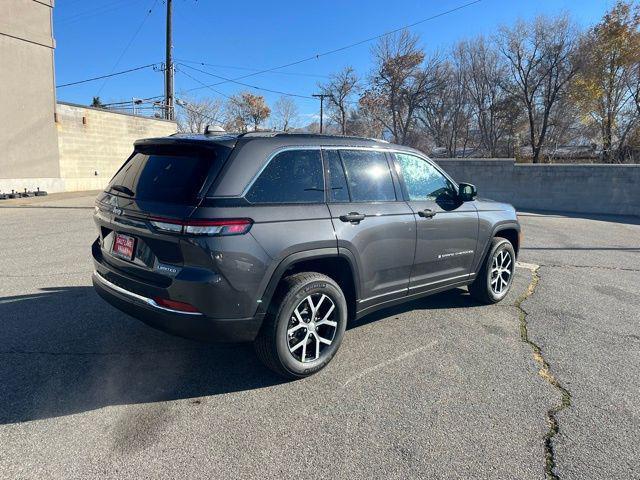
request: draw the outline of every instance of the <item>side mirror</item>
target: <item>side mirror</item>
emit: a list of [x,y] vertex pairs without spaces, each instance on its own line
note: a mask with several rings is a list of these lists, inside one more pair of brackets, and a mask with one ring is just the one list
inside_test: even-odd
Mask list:
[[467,183],[459,183],[459,197],[460,201],[464,202],[471,201],[477,196],[477,190],[475,186],[471,184]]

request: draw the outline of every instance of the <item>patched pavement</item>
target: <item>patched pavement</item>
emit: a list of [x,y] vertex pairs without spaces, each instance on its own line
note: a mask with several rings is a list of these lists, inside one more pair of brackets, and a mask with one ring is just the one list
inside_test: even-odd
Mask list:
[[[561,478],[634,478],[640,456],[639,341],[640,227],[631,220],[570,218],[554,215],[521,215],[526,241],[520,260],[533,265],[517,269],[514,288],[507,299],[494,307],[475,304],[462,288],[368,316],[350,327],[338,355],[325,371],[302,381],[284,383],[259,364],[248,345],[203,345],[157,332],[107,305],[90,288],[90,246],[95,234],[89,197],[48,198],[47,203],[26,208],[0,208],[0,386],[0,478],[400,478],[543,478],[550,469]],[[550,431],[547,412],[562,404],[562,386],[571,394],[571,405],[557,412],[558,431],[544,447]],[[540,374],[542,360],[547,362],[552,377]],[[540,279],[531,293],[534,274]],[[529,342],[523,340],[524,320]],[[550,468],[544,455],[552,454]]]

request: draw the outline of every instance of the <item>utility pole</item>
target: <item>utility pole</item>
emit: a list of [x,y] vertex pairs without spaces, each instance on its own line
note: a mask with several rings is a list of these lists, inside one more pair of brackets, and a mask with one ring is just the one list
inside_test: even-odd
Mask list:
[[320,132],[318,133],[323,133],[323,102],[325,97],[329,97],[332,95],[324,94],[312,94],[312,97],[315,97],[320,99]]
[[165,76],[165,118],[169,120],[174,120],[174,75],[173,52],[172,27],[172,15],[173,11],[172,4],[172,0],[166,0],[167,5],[166,20],[166,53]]

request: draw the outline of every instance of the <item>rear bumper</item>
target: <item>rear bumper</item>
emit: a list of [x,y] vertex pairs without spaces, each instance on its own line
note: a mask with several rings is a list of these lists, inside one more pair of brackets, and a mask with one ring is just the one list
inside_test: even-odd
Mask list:
[[205,341],[234,342],[253,341],[257,335],[262,322],[262,317],[226,319],[216,319],[210,318],[200,313],[192,313],[182,312],[161,307],[150,298],[128,290],[108,280],[96,270],[92,277],[93,284],[96,291],[101,297],[113,306],[155,328],[176,335],[187,338]]

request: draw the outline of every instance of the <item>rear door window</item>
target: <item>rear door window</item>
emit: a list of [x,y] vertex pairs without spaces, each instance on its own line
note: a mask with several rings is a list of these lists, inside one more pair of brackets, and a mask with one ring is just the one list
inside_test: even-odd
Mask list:
[[363,202],[396,201],[396,196],[390,169],[384,152],[380,152],[363,150],[339,150],[341,156],[346,176],[352,202]]
[[300,150],[289,150],[279,153],[271,160],[251,187],[246,197],[249,202],[254,203],[324,203],[324,183],[320,150]]
[[344,170],[339,153],[335,150],[325,150],[323,153],[325,159],[328,177],[328,182],[329,202],[350,202],[350,197]]
[[190,204],[194,202],[208,175],[217,159],[214,150],[204,152],[166,153],[136,152],[115,175],[107,188],[109,192],[118,195],[132,197],[140,201],[149,201],[182,204]]

